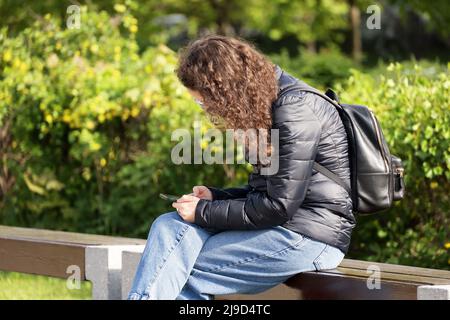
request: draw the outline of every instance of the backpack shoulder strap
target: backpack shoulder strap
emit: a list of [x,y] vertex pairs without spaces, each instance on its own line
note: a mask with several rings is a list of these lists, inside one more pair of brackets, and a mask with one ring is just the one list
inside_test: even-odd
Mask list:
[[321,165],[315,161],[313,167],[315,170],[321,173],[329,178],[344,188],[349,194],[350,196],[351,192],[351,188],[338,176],[325,167]]
[[339,102],[337,95],[332,89],[328,88],[325,93],[325,94],[318,90],[299,80],[297,84],[288,89],[289,91],[295,89],[302,91],[313,93],[321,97],[326,100],[330,103],[337,108],[342,110],[343,109]]
[[[340,106],[336,93],[332,89],[327,89],[326,94],[321,93],[320,91],[312,87],[301,81],[298,82],[285,89],[281,96],[283,96],[292,90],[298,90],[313,93],[321,97],[329,102],[334,106],[339,109],[343,110],[342,106]],[[351,194],[351,189],[341,178],[325,167],[321,165],[315,161],[313,167],[317,171],[321,173],[341,186],[347,191],[350,196]]]

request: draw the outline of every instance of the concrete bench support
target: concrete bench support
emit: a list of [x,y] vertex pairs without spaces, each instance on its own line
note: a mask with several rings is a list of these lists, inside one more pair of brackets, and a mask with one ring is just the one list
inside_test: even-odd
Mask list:
[[100,246],[90,246],[86,247],[85,256],[85,267],[86,279],[92,282],[92,298],[95,300],[120,300],[122,297],[122,284],[122,252],[126,250],[132,251],[135,250],[143,250],[144,246],[142,245],[102,245]]
[[450,300],[450,285],[426,285],[424,286],[419,286],[417,292],[418,301],[419,300]]
[[122,252],[122,272],[121,277],[122,287],[121,289],[122,299],[127,299],[128,294],[131,288],[135,273],[145,246],[135,246],[134,248],[130,248]]

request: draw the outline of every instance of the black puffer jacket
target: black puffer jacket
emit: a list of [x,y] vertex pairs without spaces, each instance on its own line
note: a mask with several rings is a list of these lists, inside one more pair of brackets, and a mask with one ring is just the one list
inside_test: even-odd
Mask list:
[[[330,179],[313,169],[314,160],[326,167],[348,183],[350,178],[347,137],[342,123],[336,108],[324,99],[314,94],[296,90],[291,90],[273,103],[273,128],[279,129],[279,169],[276,174],[262,175],[256,171],[249,176],[248,185],[242,188],[219,189],[211,188],[214,201],[199,200],[195,214],[195,223],[203,227],[222,230],[239,229],[259,229],[280,225],[311,238],[338,248],[346,253],[348,249],[352,230],[355,225],[355,219],[352,212],[352,201],[345,189]],[[279,96],[290,86],[298,80],[277,67],[276,71],[280,90]]]

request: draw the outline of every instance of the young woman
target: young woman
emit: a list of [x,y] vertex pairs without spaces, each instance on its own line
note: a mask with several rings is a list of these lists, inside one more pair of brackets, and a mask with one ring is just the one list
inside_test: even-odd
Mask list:
[[278,129],[278,171],[269,175],[260,174],[260,163],[252,164],[255,170],[249,177],[248,185],[241,188],[219,189],[203,186],[195,186],[191,195],[185,195],[172,205],[178,210],[161,215],[152,223],[147,242],[128,299],[211,299],[216,295],[239,293],[258,293],[280,284],[292,276],[301,272],[334,268],[339,265],[348,249],[351,233],[355,224],[351,198],[344,188],[313,169],[314,160],[328,168],[349,184],[350,176],[347,140],[345,130],[335,107],[319,96],[292,88],[299,81],[272,63],[248,43],[234,38],[213,35],[198,39],[183,50],[177,72],[179,79],[208,114],[220,117],[228,128],[245,130],[252,129]]

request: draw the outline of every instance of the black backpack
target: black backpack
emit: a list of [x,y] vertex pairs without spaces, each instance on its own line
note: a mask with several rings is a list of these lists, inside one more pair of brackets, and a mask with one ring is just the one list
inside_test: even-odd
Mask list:
[[335,106],[344,125],[347,134],[349,150],[350,172],[350,178],[351,186],[349,186],[339,177],[328,169],[316,162],[314,164],[314,169],[331,179],[346,189],[351,196],[353,204],[353,210],[362,214],[374,213],[391,207],[394,201],[404,198],[405,187],[403,178],[404,168],[401,159],[390,153],[380,125],[373,112],[367,106],[341,104],[335,92],[329,88],[324,94],[300,80],[294,87],[286,90],[283,94],[294,89],[313,93],[319,95]]

